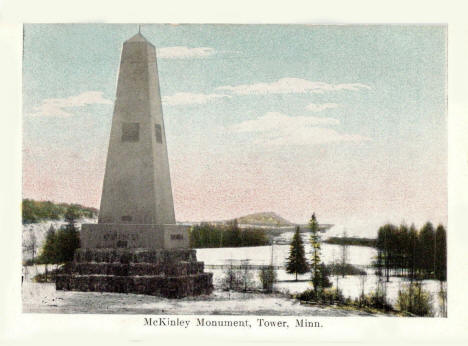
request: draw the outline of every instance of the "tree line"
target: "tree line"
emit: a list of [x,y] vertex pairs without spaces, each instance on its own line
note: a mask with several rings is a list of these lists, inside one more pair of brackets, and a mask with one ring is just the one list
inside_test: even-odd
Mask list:
[[[411,316],[432,316],[434,312],[432,308],[432,296],[427,290],[423,289],[422,279],[433,278],[440,280],[441,288],[439,294],[441,310],[441,315],[446,317],[446,229],[440,224],[435,230],[433,225],[428,222],[418,231],[413,224],[409,227],[405,225],[396,226],[388,224],[379,228],[375,245],[378,255],[374,264],[377,269],[378,282],[376,289],[365,295],[366,272],[360,271],[352,274],[358,274],[361,287],[361,295],[352,301],[349,297],[345,298],[338,287],[338,279],[341,268],[346,266],[344,249],[342,262],[331,266],[325,266],[321,261],[321,253],[320,238],[317,231],[317,221],[314,213],[309,223],[311,232],[310,241],[312,249],[310,263],[306,258],[303,241],[297,228],[290,245],[289,256],[286,263],[288,273],[297,275],[306,273],[310,271],[312,288],[297,295],[298,299],[309,302],[343,305],[363,309],[376,309],[380,311],[391,311],[395,308],[387,301],[387,282],[390,276],[398,275],[407,277],[410,282],[399,289],[396,305],[399,312]],[[332,272],[337,279],[336,288],[329,289],[332,285],[328,277]],[[339,245],[348,245],[350,239],[344,235],[345,241]]]
[[57,203],[49,201],[37,201],[30,199],[23,199],[22,204],[22,218],[23,224],[34,223],[49,220],[59,220],[65,217],[65,214],[69,208],[73,206],[75,209],[80,211],[81,217],[94,218],[97,216],[98,210],[94,208],[86,207],[77,204]]
[[433,224],[428,222],[418,231],[414,225],[408,226],[404,224],[397,226],[391,224],[387,224],[379,228],[376,244],[378,253],[377,258],[374,264],[380,274],[386,277],[388,282],[390,276],[394,275],[407,277],[411,280],[434,279],[442,281],[446,281],[447,264],[446,231],[443,225],[439,225],[435,230]]
[[193,226],[190,231],[190,244],[192,248],[206,248],[229,247],[239,247],[269,245],[269,240],[265,230],[253,228],[241,229],[238,225],[237,220],[234,220],[226,225],[215,225],[207,223],[202,223],[199,225]]
[[328,239],[324,240],[324,243],[339,245],[364,246],[373,247],[376,247],[376,239],[371,238],[349,237],[329,237]]

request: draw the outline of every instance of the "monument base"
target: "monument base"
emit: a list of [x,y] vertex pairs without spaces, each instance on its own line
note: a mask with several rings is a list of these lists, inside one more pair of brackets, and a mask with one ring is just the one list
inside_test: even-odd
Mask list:
[[57,276],[56,283],[57,290],[63,290],[144,294],[173,298],[209,294],[213,291],[212,278],[212,273],[204,273],[204,263],[196,261],[196,251],[191,249],[134,249],[85,248],[76,250],[73,262],[66,265]]
[[124,248],[171,249],[189,248],[189,226],[173,224],[128,224],[99,223],[95,224],[82,224],[80,236],[82,248]]

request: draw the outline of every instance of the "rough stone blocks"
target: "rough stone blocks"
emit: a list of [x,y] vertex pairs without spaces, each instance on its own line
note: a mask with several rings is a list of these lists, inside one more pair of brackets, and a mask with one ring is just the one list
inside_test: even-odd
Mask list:
[[171,298],[179,298],[196,295],[209,294],[213,291],[212,278],[212,273],[204,273],[204,264],[196,260],[195,250],[185,249],[174,250],[130,249],[78,249],[75,253],[74,261],[65,266],[57,276],[56,285],[57,290],[71,290],[76,291],[129,293],[153,295]]

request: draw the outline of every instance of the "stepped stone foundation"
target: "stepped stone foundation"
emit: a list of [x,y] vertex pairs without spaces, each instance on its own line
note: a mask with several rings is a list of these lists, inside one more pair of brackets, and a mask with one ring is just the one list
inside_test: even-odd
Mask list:
[[88,249],[78,249],[75,253],[73,262],[66,265],[56,279],[56,288],[60,290],[146,294],[171,298],[179,298],[212,293],[213,288],[212,283],[212,273],[204,273],[204,264],[196,260],[195,250],[187,249],[128,249],[90,248]]

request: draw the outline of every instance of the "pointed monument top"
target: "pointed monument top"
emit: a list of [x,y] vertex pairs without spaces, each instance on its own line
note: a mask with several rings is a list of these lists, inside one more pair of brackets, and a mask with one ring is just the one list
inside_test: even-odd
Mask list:
[[143,42],[147,43],[152,46],[154,47],[154,45],[145,38],[141,33],[141,26],[139,23],[138,28],[138,33],[136,34],[126,41],[124,42]]
[[140,33],[142,32],[139,32],[126,41],[127,42],[147,42],[149,43],[145,37]]

